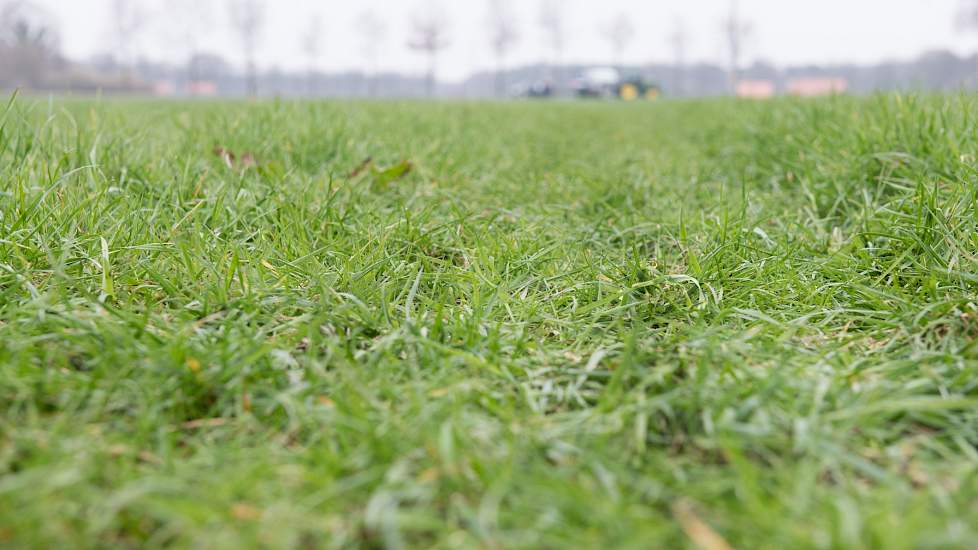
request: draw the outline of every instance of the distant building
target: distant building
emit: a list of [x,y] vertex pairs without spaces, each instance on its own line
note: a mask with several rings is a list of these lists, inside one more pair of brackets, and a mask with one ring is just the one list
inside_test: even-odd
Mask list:
[[217,96],[219,90],[216,82],[207,80],[197,80],[187,83],[187,93],[192,96],[199,96],[210,97]]
[[175,90],[173,84],[168,81],[164,81],[160,80],[162,81],[157,81],[152,84],[152,91],[154,95],[159,96],[172,96]]
[[822,96],[846,92],[849,87],[848,79],[835,77],[809,77],[789,80],[787,88],[789,94],[801,97],[811,97]]
[[773,97],[776,92],[776,86],[774,82],[769,80],[739,80],[736,85],[736,95],[741,98],[762,99],[767,99]]

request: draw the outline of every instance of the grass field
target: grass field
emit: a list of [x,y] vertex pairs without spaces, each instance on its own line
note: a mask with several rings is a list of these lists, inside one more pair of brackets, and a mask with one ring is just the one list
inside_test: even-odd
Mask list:
[[243,103],[66,102],[19,98],[4,112],[0,137],[0,547],[702,548],[974,548],[978,529],[978,97],[881,97],[747,103],[723,100],[649,104]]

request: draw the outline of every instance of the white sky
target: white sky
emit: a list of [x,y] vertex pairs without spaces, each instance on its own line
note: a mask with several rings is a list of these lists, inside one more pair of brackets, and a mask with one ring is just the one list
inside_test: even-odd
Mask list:
[[[742,17],[754,25],[745,58],[767,60],[779,65],[804,63],[869,62],[892,58],[910,58],[928,49],[946,48],[963,53],[978,49],[978,33],[963,34],[953,24],[962,0],[740,0]],[[384,18],[388,29],[386,43],[381,47],[381,68],[406,72],[421,72],[424,59],[405,47],[411,14],[433,3],[441,6],[451,24],[451,47],[442,54],[439,77],[451,81],[493,65],[486,34],[487,0],[374,0],[265,0],[267,21],[261,44],[260,62],[263,67],[304,68],[308,65],[300,43],[315,13],[323,16],[323,50],[320,67],[328,70],[354,68],[364,64],[363,46],[355,24],[359,15],[370,8]],[[688,59],[720,62],[724,53],[719,23],[729,8],[729,0],[564,0],[568,32],[567,61],[610,62],[611,50],[600,29],[621,12],[630,15],[638,34],[624,56],[629,63],[671,60],[672,54],[667,39],[680,19],[688,30]],[[65,51],[75,58],[109,50],[109,0],[36,0],[58,16]],[[183,17],[174,13],[175,0],[128,0],[143,5],[151,20],[140,33],[137,52],[148,57],[181,60],[187,52],[173,29]],[[519,21],[521,38],[508,62],[513,66],[551,58],[537,23],[541,0],[510,0]],[[200,39],[207,50],[219,53],[238,65],[241,58],[229,29],[228,0],[198,0],[190,3],[211,12],[207,19],[213,27]]]

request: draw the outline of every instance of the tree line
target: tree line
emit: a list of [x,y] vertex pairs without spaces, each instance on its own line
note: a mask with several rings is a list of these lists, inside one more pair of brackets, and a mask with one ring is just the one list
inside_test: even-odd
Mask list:
[[[105,0],[108,4],[106,28],[111,39],[112,55],[97,67],[116,71],[112,80],[101,79],[89,84],[103,88],[135,89],[140,84],[133,72],[138,63],[134,44],[154,19],[162,23],[168,42],[182,48],[187,83],[214,77],[204,69],[221,65],[223,61],[204,51],[201,38],[219,26],[227,27],[234,38],[246,94],[257,95],[263,75],[257,59],[268,38],[266,32],[270,3],[264,0],[146,0]],[[0,88],[21,87],[31,89],[85,88],[87,75],[62,54],[55,18],[32,0],[0,0]],[[517,46],[526,38],[515,11],[513,0],[483,0],[485,45],[493,60],[493,92],[500,97],[509,94],[514,80],[543,79],[560,85],[569,79],[567,0],[537,0],[536,38],[547,47],[542,74],[510,67],[510,59]],[[709,71],[689,65],[686,54],[690,38],[685,22],[677,18],[669,35],[662,38],[663,48],[671,49],[671,67],[655,71],[657,79],[667,81],[674,96],[715,90],[716,85],[705,86],[698,78],[716,79],[715,67],[724,72],[724,87],[727,92],[735,90],[738,79],[758,73],[745,74],[744,55],[753,32],[753,25],[742,16],[738,0],[728,0],[728,9],[717,29],[727,57]],[[452,45],[450,21],[438,0],[424,0],[405,24],[408,32],[403,45],[424,59],[423,89],[426,95],[436,95],[440,62],[443,52]],[[387,79],[381,77],[380,60],[393,24],[383,13],[367,9],[349,24],[360,38],[360,67],[367,95],[376,95]],[[305,16],[304,27],[294,38],[308,67],[305,88],[310,95],[316,95],[325,76],[318,68],[323,58],[324,18],[320,12]],[[623,11],[596,22],[596,30],[608,45],[608,64],[625,69],[625,59],[640,31],[633,16]],[[965,0],[957,20],[961,30],[978,30],[978,0]],[[939,58],[945,69],[951,65],[946,58]],[[472,78],[481,83],[482,73]],[[637,69],[650,69],[651,63]]]

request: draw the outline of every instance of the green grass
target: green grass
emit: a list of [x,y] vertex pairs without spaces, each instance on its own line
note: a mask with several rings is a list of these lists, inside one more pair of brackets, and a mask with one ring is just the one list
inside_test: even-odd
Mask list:
[[[766,102],[703,101],[650,104],[199,103],[15,101],[2,117],[0,140],[0,546],[22,547],[705,548],[896,548],[967,548],[978,536],[978,97],[882,97]],[[253,155],[258,166],[226,165],[214,147]]]

